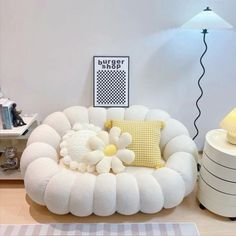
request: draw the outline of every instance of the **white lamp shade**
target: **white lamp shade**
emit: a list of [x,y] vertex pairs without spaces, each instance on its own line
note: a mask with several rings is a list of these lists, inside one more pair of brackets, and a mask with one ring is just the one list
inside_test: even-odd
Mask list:
[[181,28],[186,29],[229,29],[234,27],[214,12],[208,8],[196,15],[183,25],[182,26]]

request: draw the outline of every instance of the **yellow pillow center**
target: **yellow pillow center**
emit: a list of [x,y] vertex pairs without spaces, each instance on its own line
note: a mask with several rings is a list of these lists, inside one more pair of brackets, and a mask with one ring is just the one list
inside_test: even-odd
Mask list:
[[115,145],[111,144],[109,145],[107,145],[104,149],[104,151],[103,151],[106,156],[111,156],[115,155],[117,151],[117,147]]

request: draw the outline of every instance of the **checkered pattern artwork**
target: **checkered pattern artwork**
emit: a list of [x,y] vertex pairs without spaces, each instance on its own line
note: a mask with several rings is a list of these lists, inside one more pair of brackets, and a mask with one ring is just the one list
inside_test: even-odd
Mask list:
[[93,61],[94,65],[94,107],[129,107],[129,56],[122,57],[118,56],[111,56],[107,57],[103,56],[95,56]]

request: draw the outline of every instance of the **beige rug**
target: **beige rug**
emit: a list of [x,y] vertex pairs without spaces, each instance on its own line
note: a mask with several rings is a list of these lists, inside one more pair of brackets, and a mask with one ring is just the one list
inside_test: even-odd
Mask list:
[[74,235],[79,236],[119,236],[117,235],[124,236],[199,236],[199,234],[196,226],[194,223],[186,222],[180,222],[166,223],[160,222],[162,223],[147,223],[127,224],[129,223],[121,224],[109,224],[105,223],[91,224],[80,224],[76,223],[66,224],[36,224],[14,225],[12,224],[0,225],[0,235],[3,236],[57,236],[70,236]]

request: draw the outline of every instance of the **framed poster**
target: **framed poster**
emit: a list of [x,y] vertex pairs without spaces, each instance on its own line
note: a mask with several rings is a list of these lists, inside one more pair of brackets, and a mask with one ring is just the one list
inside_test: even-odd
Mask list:
[[93,56],[93,75],[94,79],[93,84],[94,91],[93,92],[93,105],[96,107],[129,107],[129,56]]

